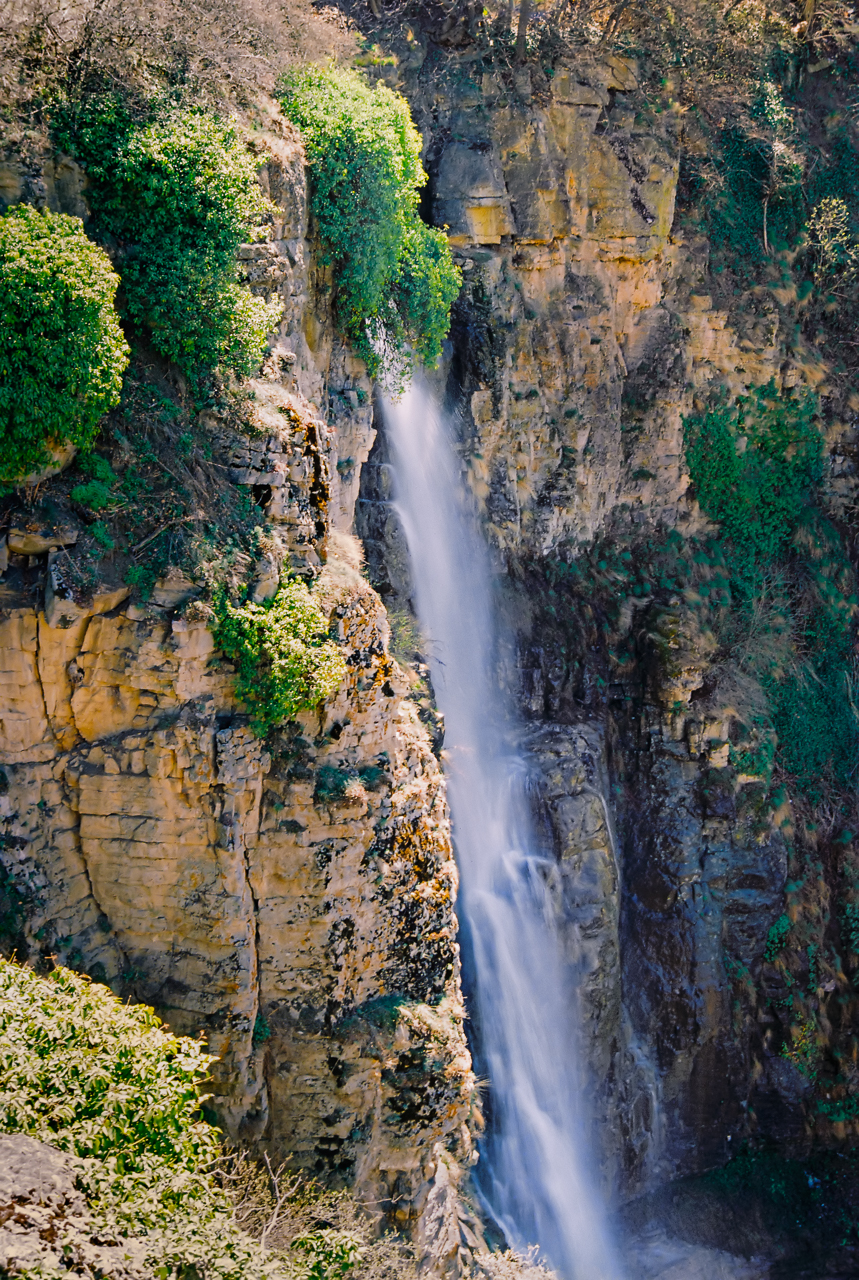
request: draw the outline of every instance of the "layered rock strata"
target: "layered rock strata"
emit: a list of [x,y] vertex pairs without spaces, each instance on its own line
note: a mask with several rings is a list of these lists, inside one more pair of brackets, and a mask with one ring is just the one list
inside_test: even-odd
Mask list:
[[50,954],[156,1007],[176,1031],[204,1035],[219,1059],[214,1070],[219,1115],[233,1135],[259,1140],[313,1172],[352,1182],[406,1219],[422,1186],[427,1197],[439,1160],[468,1161],[474,1086],[463,1030],[454,916],[456,881],[441,773],[387,648],[386,618],[377,597],[352,569],[329,569],[320,586],[347,657],[349,678],[333,700],[267,751],[250,730],[233,697],[231,669],[217,656],[209,629],[154,608],[141,620],[120,607],[56,628],[23,596],[4,595],[0,639],[2,658],[2,858],[23,909],[18,942],[32,954]]
[[[374,1214],[415,1234],[440,1267],[456,1267],[476,1225],[459,1192],[470,1162],[476,1092],[464,1033],[454,906],[457,888],[443,778],[404,678],[389,654],[387,617],[347,537],[361,465],[372,443],[372,411],[365,369],[335,338],[328,305],[330,281],[316,265],[309,236],[303,155],[298,137],[282,121],[261,139],[263,185],[281,212],[267,240],[240,251],[241,270],[253,290],[284,302],[284,320],[240,422],[228,409],[208,411],[195,424],[207,444],[211,472],[200,483],[240,486],[259,507],[269,550],[249,572],[254,600],[270,598],[287,570],[311,581],[345,655],[348,675],[335,696],[263,745],[233,692],[233,669],[215,649],[199,584],[171,565],[143,603],[101,562],[102,580],[81,590],[74,563],[78,530],[23,523],[4,538],[0,592],[0,854],[7,941],[24,958],[52,957],[155,1007],[176,1032],[204,1035],[214,1055],[213,1105],[227,1132],[336,1185],[352,1185]],[[72,161],[48,159],[38,201],[86,217],[85,182]],[[26,196],[13,163],[3,170],[3,193],[13,200]]]
[[[617,623],[602,625],[591,606],[546,585],[545,559],[571,560],[597,536],[630,540],[645,530],[700,535],[712,530],[691,494],[683,447],[683,420],[716,388],[735,396],[763,383],[823,385],[824,362],[797,338],[776,281],[730,309],[709,292],[708,243],[675,219],[681,115],[633,109],[637,69],[633,61],[582,57],[552,69],[478,75],[453,56],[446,74],[404,66],[400,84],[423,128],[435,219],[448,225],[465,281],[446,354],[434,383],[449,412],[467,482],[496,559],[507,638],[498,657],[499,675],[520,707],[558,863],[557,909],[582,1022],[585,1064],[594,1085],[606,1182],[628,1197],[653,1184],[725,1161],[746,1135],[811,1135],[801,1102],[808,1091],[795,1064],[767,1050],[769,1014],[747,998],[761,978],[767,933],[783,909],[788,856],[781,830],[790,808],[755,818],[756,779],[726,768],[741,716],[711,636],[695,624],[695,608],[679,597],[667,611],[646,598],[628,600]],[[393,471],[383,430],[364,469],[356,519],[372,574],[390,608],[407,610],[413,593],[406,547],[392,501]],[[853,446],[849,424],[835,425],[826,439],[837,460],[833,501],[846,502],[856,482],[839,457]],[[632,668],[618,676],[606,652],[628,643],[638,653]],[[585,615],[562,621],[565,607]]]

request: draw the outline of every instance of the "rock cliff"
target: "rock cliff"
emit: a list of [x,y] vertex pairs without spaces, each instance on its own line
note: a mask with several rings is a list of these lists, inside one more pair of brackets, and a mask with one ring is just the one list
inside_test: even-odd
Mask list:
[[[272,596],[285,569],[307,576],[345,657],[348,675],[335,696],[263,746],[235,695],[233,669],[216,650],[195,582],[178,565],[168,565],[146,599],[134,596],[110,555],[83,586],[75,565],[86,530],[77,517],[50,522],[32,493],[15,506],[4,539],[0,599],[0,809],[5,941],[24,959],[54,958],[155,1007],[176,1031],[203,1035],[216,1055],[212,1105],[228,1133],[335,1185],[351,1185],[379,1219],[409,1230],[445,1265],[454,1264],[464,1243],[459,1185],[471,1162],[476,1090],[464,1031],[455,914],[457,880],[442,773],[405,678],[389,654],[386,610],[362,575],[360,551],[348,534],[360,468],[373,439],[364,367],[336,342],[308,230],[301,144],[282,122],[266,139],[262,183],[281,211],[267,241],[239,251],[242,273],[257,292],[284,300],[284,321],[242,424],[218,409],[202,413],[195,426],[209,442],[199,463],[204,485],[247,494],[266,530],[268,550],[252,568],[254,600]],[[72,161],[47,157],[40,201],[84,215],[82,175]],[[20,199],[19,163],[4,170],[3,191]],[[77,175],[63,187],[53,171]]]
[[[440,74],[406,69],[400,82],[424,131],[434,219],[448,225],[465,279],[438,388],[453,420],[465,477],[497,558],[500,609],[509,631],[497,667],[521,708],[559,863],[558,911],[579,993],[586,1050],[598,1095],[606,1180],[624,1195],[725,1162],[747,1138],[781,1141],[793,1152],[845,1136],[844,1116],[832,1127],[792,1046],[806,1014],[790,1013],[791,977],[776,976],[771,932],[777,921],[813,918],[831,940],[837,933],[839,883],[852,863],[837,852],[810,891],[806,867],[819,855],[794,839],[797,820],[787,791],[765,800],[761,770],[732,767],[750,715],[743,678],[700,614],[698,588],[627,587],[610,556],[658,564],[665,545],[689,546],[714,532],[691,487],[682,423],[718,390],[730,398],[771,381],[778,388],[823,385],[832,365],[801,334],[778,281],[728,293],[710,268],[710,245],[700,230],[676,214],[679,157],[690,128],[680,108],[649,110],[637,90],[642,70],[632,59],[578,57],[552,66],[478,75],[468,54]],[[404,541],[390,498],[392,474],[383,432],[364,470],[356,519],[373,576],[390,608],[402,609],[412,593]],[[802,973],[825,1041],[839,1058],[846,1048],[853,998],[839,958],[850,944],[833,942],[829,967]],[[835,399],[824,430],[835,461],[828,500],[835,514],[852,502],[854,419]]]
[[[558,855],[555,899],[593,1082],[605,1185],[625,1198],[722,1163],[750,1136],[793,1145],[843,1142],[859,1125],[855,1108],[826,1109],[798,1049],[811,1008],[821,1047],[856,1077],[855,994],[845,971],[855,952],[835,896],[859,881],[853,836],[835,817],[819,839],[800,827],[796,800],[736,761],[750,731],[750,685],[701,612],[719,574],[708,562],[681,586],[623,590],[606,547],[638,566],[714,533],[691,487],[683,423],[717,389],[732,398],[765,384],[826,388],[827,360],[800,336],[781,279],[730,292],[711,269],[708,239],[675,209],[686,113],[676,104],[642,104],[634,60],[586,53],[508,72],[478,70],[477,56],[415,46],[381,71],[406,94],[424,138],[431,219],[447,228],[465,281],[435,385],[455,425],[464,474],[495,556],[500,611],[508,627],[497,670],[520,707],[540,812]],[[442,774],[424,723],[432,716],[413,627],[408,553],[393,505],[390,456],[363,366],[333,334],[329,276],[314,254],[300,144],[288,125],[269,119],[253,143],[266,155],[262,183],[283,214],[266,241],[240,250],[243,275],[257,292],[282,298],[285,318],[254,392],[251,427],[214,408],[199,418],[214,466],[202,479],[252,496],[270,542],[254,568],[255,599],[272,595],[284,565],[310,579],[345,652],[349,676],[335,697],[263,746],[253,735],[188,581],[174,566],[142,605],[111,571],[76,595],[68,571],[79,532],[12,512],[0,594],[0,805],[6,932],[29,955],[54,955],[155,1006],[179,1032],[202,1031],[219,1056],[215,1103],[228,1130],[358,1191],[450,1265],[477,1240],[457,1189],[472,1156],[477,1097],[465,1035],[455,918],[456,876]],[[37,172],[11,159],[0,172],[2,194],[86,215],[86,182],[71,160],[45,153]],[[833,518],[854,502],[855,412],[842,397],[824,420]],[[791,968],[769,943],[783,918],[813,938]],[[387,610],[396,623],[404,673],[390,655]],[[362,539],[370,587],[348,535]],[[790,991],[802,989],[805,1013],[794,1015]]]

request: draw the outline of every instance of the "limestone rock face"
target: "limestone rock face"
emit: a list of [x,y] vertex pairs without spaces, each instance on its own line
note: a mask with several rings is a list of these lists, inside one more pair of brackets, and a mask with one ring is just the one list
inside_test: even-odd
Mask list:
[[353,570],[332,568],[323,580],[326,602],[346,651],[349,674],[337,696],[269,754],[235,707],[230,668],[217,656],[207,627],[153,616],[135,620],[120,607],[56,628],[25,602],[4,602],[1,692],[3,861],[26,911],[20,926],[25,946],[81,968],[134,998],[153,1003],[176,1031],[203,1034],[220,1059],[214,1072],[219,1111],[230,1133],[260,1140],[316,1174],[357,1183],[374,1201],[407,1219],[423,1186],[430,1187],[440,1159],[468,1160],[474,1085],[463,1029],[454,908],[456,881],[442,776],[387,647],[387,623],[377,596]]
[[[621,511],[628,522],[658,521],[691,533],[705,522],[686,492],[690,483],[682,448],[682,416],[691,412],[694,397],[714,384],[736,392],[784,375],[777,307],[765,304],[752,342],[731,328],[727,313],[716,309],[704,286],[708,249],[705,239],[680,233],[674,225],[680,117],[673,111],[637,116],[625,95],[635,82],[635,64],[614,57],[600,62],[585,54],[555,66],[551,80],[534,67],[512,86],[494,74],[471,80],[467,70],[439,85],[406,72],[401,86],[425,135],[436,223],[447,224],[464,280],[438,385],[459,425],[462,459],[489,536],[505,556],[545,554],[561,543],[587,543]],[[397,541],[376,507],[374,526],[359,531],[370,541],[369,562],[384,582],[384,543]],[[383,442],[377,441],[371,464],[385,463]],[[361,498],[372,498],[373,478]]]
[[[797,1081],[785,1077],[792,1064],[765,1051],[763,1026],[737,1010],[761,974],[766,934],[782,911],[788,852],[777,824],[755,825],[753,794],[761,779],[735,775],[729,767],[731,726],[738,718],[729,693],[720,691],[717,644],[684,599],[628,598],[611,624],[584,600],[575,601],[584,616],[564,618],[564,593],[545,590],[544,557],[570,559],[597,536],[634,536],[637,528],[700,535],[710,528],[689,491],[682,423],[712,388],[738,395],[773,378],[785,387],[795,380],[775,300],[755,297],[748,317],[718,309],[707,291],[708,242],[674,225],[680,118],[673,111],[637,116],[627,96],[636,68],[622,59],[595,60],[583,54],[546,76],[535,66],[517,77],[473,76],[466,66],[442,81],[404,72],[402,87],[424,132],[436,220],[447,224],[465,282],[435,386],[454,423],[462,465],[499,569],[499,606],[509,630],[498,655],[498,675],[527,723],[523,745],[534,762],[541,822],[555,849],[554,897],[581,1039],[583,1071],[593,1098],[605,1183],[623,1196],[723,1162],[749,1132],[766,1132],[770,1111],[802,1130]],[[393,503],[394,477],[388,445],[381,430],[363,472],[356,518],[374,580],[390,605],[402,610],[414,596],[406,544]],[[599,655],[622,640],[636,650],[635,671],[611,675]]]
[[[324,520],[338,530],[350,533],[361,470],[375,438],[370,384],[363,361],[354,356],[334,331],[330,304],[332,283],[330,269],[319,266],[308,228],[308,200],[303,148],[298,131],[281,119],[280,130],[257,139],[265,160],[261,173],[261,185],[281,212],[266,243],[243,246],[239,253],[241,275],[256,294],[278,298],[284,307],[283,319],[263,369],[264,381],[281,384],[287,392],[296,393],[299,421],[307,421],[306,407],[326,425],[325,438],[312,443],[317,466],[325,467]],[[272,417],[285,405],[269,388],[253,383],[266,428],[272,429]],[[292,521],[296,515],[281,503],[290,494],[275,492],[267,512],[275,522]],[[250,474],[243,484],[272,483],[264,479],[251,479]]]

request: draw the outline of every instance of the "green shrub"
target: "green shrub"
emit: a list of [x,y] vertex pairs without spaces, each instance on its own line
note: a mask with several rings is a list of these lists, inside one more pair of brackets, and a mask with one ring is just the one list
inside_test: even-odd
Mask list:
[[336,1230],[324,1228],[304,1236],[300,1236],[293,1240],[292,1247],[304,1254],[307,1261],[309,1280],[342,1280],[351,1273],[356,1264],[360,1261],[363,1251],[358,1241]]
[[85,482],[77,485],[70,491],[72,500],[93,511],[100,511],[114,504],[118,500],[114,497],[113,488],[119,479],[105,458],[93,453],[84,455],[77,460],[77,468],[89,479]]
[[782,914],[771,927],[768,931],[764,953],[764,959],[768,962],[773,962],[786,945],[791,928],[791,922],[787,914]]
[[328,801],[341,799],[346,795],[356,776],[347,769],[329,765],[322,765],[318,770],[316,783],[314,791],[314,800],[323,803]]
[[111,551],[115,549],[116,543],[109,530],[103,522],[99,521],[90,526],[89,532],[92,538],[106,551]]
[[74,487],[71,491],[72,500],[93,511],[100,511],[110,506],[114,500],[109,488],[99,480],[92,480]]
[[[765,693],[768,708],[754,728],[761,750],[775,738],[775,759],[811,804],[818,803],[832,784],[847,788],[859,756],[859,723],[851,684],[853,621],[857,608],[855,579],[841,535],[820,510],[821,487],[825,472],[822,441],[814,421],[817,400],[809,393],[789,400],[778,396],[771,383],[730,407],[725,403],[685,421],[686,456],[698,499],[705,513],[720,524],[731,588],[734,629],[757,637],[746,661]],[[732,749],[732,760],[749,772],[763,772]]]
[[793,110],[786,105],[779,88],[771,79],[765,79],[751,113],[757,122],[749,131],[733,126],[721,131],[714,161],[719,180],[713,199],[699,186],[698,195],[706,195],[705,216],[708,234],[716,258],[728,263],[738,275],[751,280],[772,252],[795,244],[801,234],[805,213],[802,185],[806,161],[799,147]]
[[855,955],[859,955],[859,904],[852,902],[844,902],[841,908],[841,915],[842,935],[847,943],[849,950]]
[[0,961],[0,1084],[3,1100],[0,1122],[5,1132],[22,1132],[80,1156],[116,1156],[127,1174],[145,1169],[153,1157],[179,1169],[195,1171],[219,1154],[218,1132],[199,1119],[200,1087],[211,1061],[199,1042],[174,1037],[163,1029],[151,1008],[121,1004],[108,989],[66,970],[57,969],[45,979],[9,961]]
[[846,203],[854,220],[859,216],[859,156],[849,130],[842,126],[835,134],[831,143],[828,157],[820,157],[824,162],[817,165],[810,177],[807,196],[809,206],[813,207],[828,198],[836,198]]
[[[293,1242],[293,1258],[268,1251],[236,1224],[233,1201],[218,1179],[217,1169],[227,1167],[218,1130],[200,1115],[206,1095],[201,1092],[211,1060],[201,1043],[166,1032],[150,1008],[123,1004],[106,988],[61,968],[44,977],[0,958],[0,1132],[26,1134],[80,1158],[78,1182],[89,1203],[96,1238],[133,1237],[143,1246],[137,1258],[161,1280],[197,1275],[215,1280],[343,1280],[361,1255],[361,1245],[353,1232],[329,1230],[307,1232]],[[256,1181],[249,1188],[260,1200],[254,1215],[267,1221],[270,1211]],[[21,1275],[44,1275],[43,1270],[25,1271]],[[71,1274],[62,1268],[50,1276]]]
[[223,589],[216,592],[214,600],[215,617],[212,626],[214,640],[236,667],[236,690],[239,697],[250,710],[255,731],[261,736],[293,717],[299,711],[316,705],[335,691],[345,675],[345,662],[337,643],[327,638],[327,620],[304,582],[296,580],[282,586],[273,600],[264,604],[232,605]]
[[130,319],[149,330],[154,346],[192,376],[220,365],[245,376],[259,365],[268,335],[282,314],[281,303],[263,301],[237,282],[236,252],[270,208],[256,179],[259,162],[246,151],[231,125],[211,115],[190,109],[158,111],[147,122],[136,122],[115,98],[92,98],[72,112],[58,113],[57,136],[82,160],[94,185],[93,209],[97,227],[127,246],[122,273],[125,306]]
[[823,478],[823,441],[813,419],[818,405],[811,393],[789,400],[779,396],[772,382],[738,401],[736,406],[721,405],[704,414],[688,417],[683,425],[686,455],[699,504],[709,517],[720,524],[733,549],[733,578],[738,584],[750,578],[758,567],[777,558],[790,538],[801,514]]
[[78,219],[21,205],[9,210],[0,221],[0,480],[13,481],[42,467],[49,461],[49,446],[69,442],[81,448],[90,445],[102,416],[119,402],[123,372],[130,356],[113,305],[119,281],[104,251],[88,240]]
[[283,112],[302,129],[311,180],[311,208],[327,260],[333,265],[335,284],[334,310],[338,327],[362,355],[374,375],[382,368],[394,381],[403,369],[405,349],[410,344],[419,360],[434,364],[449,329],[451,305],[462,282],[443,234],[424,225],[418,215],[418,190],[427,180],[420,160],[421,140],[404,99],[381,84],[371,87],[358,73],[344,69],[307,67],[288,72],[280,84]]
[[819,287],[843,288],[853,282],[859,272],[859,247],[852,233],[850,211],[845,201],[839,197],[827,196],[816,204],[808,219],[807,227],[813,263],[812,270],[815,285]]

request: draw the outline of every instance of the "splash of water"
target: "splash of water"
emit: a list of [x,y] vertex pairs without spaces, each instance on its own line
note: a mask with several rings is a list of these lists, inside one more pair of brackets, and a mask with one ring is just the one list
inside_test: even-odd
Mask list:
[[511,715],[493,678],[495,639],[489,559],[474,519],[469,516],[457,460],[446,428],[427,390],[417,383],[396,403],[386,403],[385,417],[394,457],[397,504],[410,551],[419,618],[430,639],[430,666],[437,700],[445,718],[450,801],[462,884],[460,912],[471,942],[481,1048],[491,1085],[491,1116],[478,1170],[486,1206],[517,1249],[537,1242],[545,1258],[567,1280],[618,1280],[620,1272],[585,1155],[580,1083],[576,1064],[575,1037],[550,898],[551,861],[538,850],[524,782],[526,766],[507,745]]

